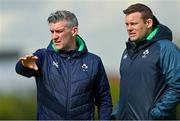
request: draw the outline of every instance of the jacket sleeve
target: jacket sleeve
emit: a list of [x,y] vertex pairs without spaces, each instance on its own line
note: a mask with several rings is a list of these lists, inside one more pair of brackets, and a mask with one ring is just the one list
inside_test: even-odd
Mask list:
[[111,97],[110,88],[106,73],[103,65],[101,59],[98,66],[98,72],[96,77],[97,77],[95,81],[96,82],[95,89],[95,104],[97,105],[98,109],[99,119],[102,120],[109,120],[111,119],[112,107],[112,101]]
[[170,118],[174,119],[176,117],[172,117],[172,114],[175,113],[176,107],[176,106],[180,101],[180,51],[176,46],[176,45],[169,41],[166,41],[161,43],[160,60],[160,67],[164,76],[167,87],[164,93],[160,99],[160,101],[156,103],[155,107],[153,108],[151,112],[153,120],[154,119],[166,119]]
[[18,61],[15,67],[16,73],[17,73],[23,76],[27,77],[31,78],[30,77],[34,76],[38,76],[40,73],[41,66],[42,64],[41,60],[44,60],[42,59],[43,57],[43,51],[42,50],[38,50],[34,53],[32,54],[38,57],[38,60],[36,62],[37,65],[39,70],[38,71],[32,70],[34,69],[30,69],[28,68],[23,66],[20,60]]

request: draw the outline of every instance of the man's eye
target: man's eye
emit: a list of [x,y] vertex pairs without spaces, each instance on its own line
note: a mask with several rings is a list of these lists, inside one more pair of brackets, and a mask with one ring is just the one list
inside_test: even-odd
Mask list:
[[56,31],[57,33],[61,33],[65,31],[65,29],[61,29]]
[[139,23],[132,23],[132,25],[137,25]]
[[59,33],[62,33],[64,31],[61,30],[59,30],[55,32]]

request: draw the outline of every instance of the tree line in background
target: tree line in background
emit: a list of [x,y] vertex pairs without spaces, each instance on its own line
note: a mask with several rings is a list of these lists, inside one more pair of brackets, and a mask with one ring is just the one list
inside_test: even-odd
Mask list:
[[[12,94],[10,95],[0,94],[0,120],[7,120],[5,119],[12,120],[35,120],[36,118],[36,92],[33,90],[34,91],[30,92],[25,96],[16,95]],[[111,92],[113,104],[113,108],[114,107],[118,100],[119,96],[119,81],[115,80],[116,81],[112,80],[114,81],[110,81]],[[180,119],[180,104],[177,108],[177,119]],[[95,117],[97,120],[97,109],[96,111]]]

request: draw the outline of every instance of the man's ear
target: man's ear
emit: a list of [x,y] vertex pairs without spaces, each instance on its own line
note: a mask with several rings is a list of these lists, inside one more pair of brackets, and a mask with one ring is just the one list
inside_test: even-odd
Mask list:
[[152,28],[153,26],[153,20],[149,18],[149,19],[146,20],[146,24],[148,28]]
[[73,27],[71,33],[72,31],[72,36],[76,36],[78,32],[78,27],[74,26],[76,27]]

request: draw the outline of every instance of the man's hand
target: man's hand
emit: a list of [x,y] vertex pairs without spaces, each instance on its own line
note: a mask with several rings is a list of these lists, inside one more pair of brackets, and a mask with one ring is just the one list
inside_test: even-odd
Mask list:
[[33,69],[37,71],[38,69],[37,64],[36,66],[36,61],[38,58],[38,57],[31,54],[27,55],[26,55],[22,57],[20,57],[21,62],[23,66],[28,68]]

